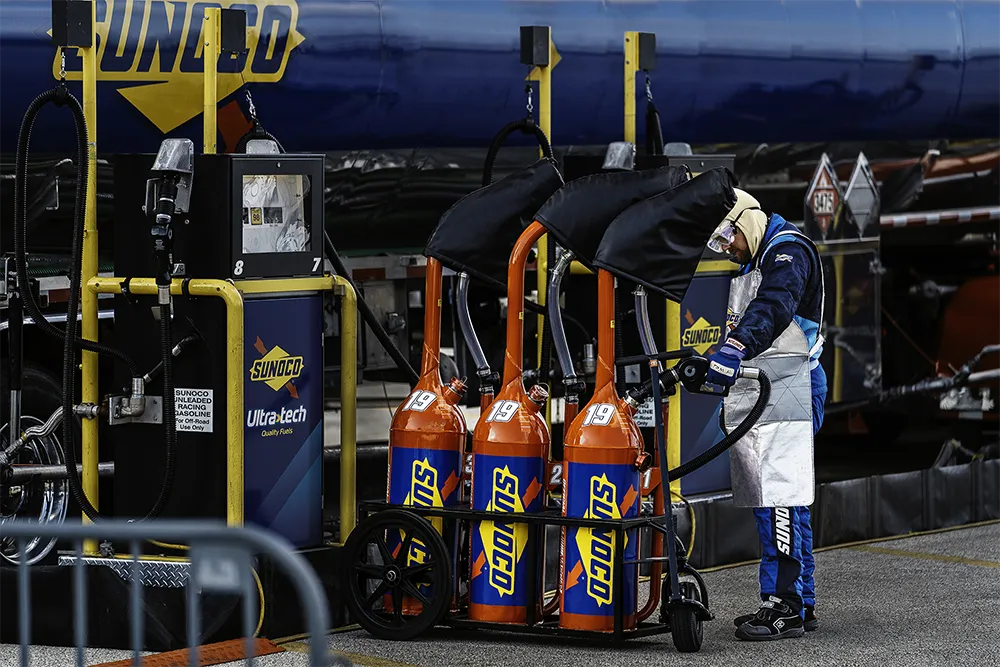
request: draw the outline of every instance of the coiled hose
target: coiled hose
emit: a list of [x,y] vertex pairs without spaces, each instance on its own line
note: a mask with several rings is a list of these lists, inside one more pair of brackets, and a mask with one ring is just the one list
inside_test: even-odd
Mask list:
[[[82,109],[78,100],[62,86],[42,93],[32,101],[22,120],[18,141],[15,168],[15,207],[14,212],[16,269],[24,306],[35,325],[47,335],[61,340],[69,339],[75,348],[114,357],[128,367],[133,377],[141,377],[137,364],[124,352],[103,344],[68,335],[71,319],[75,322],[75,318],[67,318],[67,331],[61,330],[45,319],[30,289],[26,262],[27,208],[26,202],[27,154],[34,123],[38,113],[48,102],[59,106],[68,105],[76,123],[78,143],[76,190],[76,202],[74,216],[74,225],[79,227],[82,235],[86,206],[85,195],[88,177],[88,163],[87,130]],[[78,272],[80,268],[74,254],[74,267]],[[69,313],[77,312],[71,303]]]
[[771,389],[771,383],[765,372],[759,371],[756,380],[760,387],[758,398],[744,419],[720,441],[704,452],[674,469],[669,470],[666,475],[668,482],[680,478],[703,466],[724,452],[743,437],[756,423],[762,415],[770,397]]
[[[41,94],[33,100],[23,118],[19,134],[15,168],[15,248],[18,279],[26,308],[34,324],[51,336],[63,338],[63,346],[62,445],[67,476],[72,494],[84,513],[94,522],[106,519],[91,503],[84,492],[77,467],[72,416],[76,392],[75,381],[75,350],[80,349],[112,356],[128,366],[133,378],[141,377],[137,364],[126,354],[109,346],[77,338],[77,313],[79,309],[82,275],[82,250],[89,168],[88,131],[80,102],[63,86]],[[35,302],[28,285],[26,265],[26,177],[27,157],[32,129],[38,113],[47,103],[54,103],[58,106],[68,105],[75,122],[77,138],[77,171],[69,296],[65,332],[61,331],[46,320]],[[168,468],[167,477],[154,507],[140,522],[156,517],[162,510],[172,483],[172,473]]]

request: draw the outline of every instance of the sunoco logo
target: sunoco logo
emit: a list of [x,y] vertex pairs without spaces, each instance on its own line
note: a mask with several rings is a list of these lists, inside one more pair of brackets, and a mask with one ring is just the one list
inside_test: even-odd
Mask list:
[[404,504],[434,507],[442,507],[443,503],[438,486],[438,472],[429,462],[426,458],[422,461],[414,461],[412,471],[410,495],[405,499]]
[[[577,531],[576,539],[587,580],[587,594],[597,602],[598,607],[612,604],[612,586],[614,567],[613,562],[615,535],[612,529],[600,529],[582,528]],[[605,474],[600,477],[595,476],[590,479],[589,506],[584,518],[609,519],[621,519],[621,514],[618,506],[616,486],[608,480]]]
[[[438,472],[426,457],[423,461],[417,460],[413,461],[410,493],[404,501],[404,505],[410,505],[434,507],[443,507],[443,501],[441,493],[438,487]],[[407,556],[407,566],[426,563],[429,557],[426,545],[420,540],[414,537],[410,541],[410,546]],[[432,524],[441,532],[442,518],[431,518]],[[405,540],[405,533],[400,529],[399,536],[401,542]]]
[[686,317],[690,326],[683,332],[682,339],[682,347],[693,348],[699,355],[703,355],[709,348],[718,343],[721,338],[721,327],[712,325],[702,317],[692,323],[693,317],[688,310]]
[[[282,80],[291,52],[306,39],[297,31],[298,7],[295,0],[220,0],[209,2],[187,0],[96,0],[95,5],[97,42],[98,80],[120,83],[117,91],[165,134],[201,113],[203,106],[203,65],[205,8],[216,7],[245,10],[247,23],[247,51],[235,57],[225,54],[219,58],[217,100],[226,98],[246,83],[275,83]],[[82,80],[82,60],[77,48],[66,52],[67,80]],[[53,77],[60,78],[61,53],[58,49],[53,64]]]
[[[489,568],[489,584],[497,591],[501,598],[507,595],[513,595],[515,586],[515,567],[526,545],[527,524],[508,524],[485,521],[479,526]],[[491,501],[487,508],[488,511],[520,513],[525,511],[520,497],[518,478],[511,473],[506,465],[503,469],[495,468],[493,472],[493,488]]]
[[298,398],[297,391],[291,381],[300,376],[304,366],[303,357],[290,355],[279,346],[274,346],[269,351],[258,336],[255,343],[255,348],[263,357],[253,362],[250,371],[250,380],[254,382],[264,382],[275,391],[279,391],[283,386],[288,388],[289,392],[294,398]]

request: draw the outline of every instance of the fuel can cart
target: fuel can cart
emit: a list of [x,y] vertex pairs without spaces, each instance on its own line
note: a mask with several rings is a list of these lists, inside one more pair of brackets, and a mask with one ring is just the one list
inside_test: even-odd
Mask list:
[[[616,641],[671,632],[675,646],[684,653],[701,649],[703,621],[712,619],[705,582],[687,560],[663,493],[668,481],[698,469],[740,439],[758,420],[770,394],[767,376],[754,373],[760,388],[753,407],[741,424],[705,453],[673,470],[667,470],[662,410],[653,410],[657,420],[655,462],[640,449],[611,445],[617,439],[635,442],[634,412],[648,395],[659,405],[662,395],[683,387],[690,392],[713,391],[704,384],[709,362],[687,350],[658,352],[644,335],[645,355],[621,359],[622,363],[646,362],[652,371],[649,380],[620,399],[614,391],[614,277],[638,282],[636,315],[641,331],[648,330],[645,289],[675,300],[683,296],[709,234],[731,206],[732,176],[727,170],[712,170],[630,205],[609,225],[593,261],[598,273],[599,366],[605,369],[591,400],[567,430],[561,509],[538,504],[539,484],[532,453],[483,455],[483,470],[473,472],[472,498],[446,507],[439,500],[439,477],[429,461],[414,461],[409,492],[405,503],[365,502],[359,508],[360,521],[344,545],[343,591],[352,617],[371,634],[383,639],[409,640],[436,625]],[[543,206],[512,251],[508,298],[510,314],[523,310],[522,259],[546,217]],[[532,409],[509,398],[522,381],[516,367],[486,415],[477,424],[472,453],[491,419],[505,422]],[[545,601],[545,528],[553,526],[563,535],[555,600]],[[662,256],[626,250],[642,237],[659,238],[659,246],[680,254],[664,264]],[[508,316],[508,360],[520,358],[519,317]],[[639,567],[650,564],[649,597],[639,608]],[[665,561],[670,588],[658,617],[654,617],[661,595],[660,568]],[[652,536],[651,556],[644,559],[638,546],[643,528]],[[644,492],[654,497],[653,512],[641,511],[637,495]],[[572,197],[576,182],[565,185],[552,199]],[[647,470],[651,481],[642,490],[638,473]],[[643,265],[648,263],[682,268],[658,271]],[[548,230],[559,239],[558,225],[549,220]],[[663,360],[678,361],[672,368],[660,369]],[[569,453],[572,445],[589,453]]]

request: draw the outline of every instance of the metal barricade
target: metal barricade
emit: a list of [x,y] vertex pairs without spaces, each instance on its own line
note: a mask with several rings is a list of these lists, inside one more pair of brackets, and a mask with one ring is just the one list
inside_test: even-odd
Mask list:
[[[3,536],[16,539],[20,550],[33,538],[68,540],[76,544],[73,580],[74,634],[76,665],[83,667],[87,637],[85,560],[83,556],[83,541],[97,538],[130,542],[131,559],[130,616],[133,665],[142,665],[143,635],[143,589],[140,570],[141,543],[151,539],[190,545],[190,573],[187,583],[187,639],[190,665],[200,665],[198,658],[201,614],[200,595],[202,591],[243,595],[243,636],[246,642],[245,664],[253,666],[256,589],[249,568],[250,558],[264,553],[283,569],[298,593],[311,641],[309,663],[310,667],[351,667],[352,663],[330,651],[325,640],[329,624],[327,601],[320,581],[305,559],[295,552],[291,544],[279,536],[254,526],[230,527],[219,521],[165,520],[138,524],[117,520],[90,524],[43,525],[26,521],[6,521],[0,528]],[[21,666],[28,667],[29,661],[31,603],[28,565],[18,564],[19,634]]]

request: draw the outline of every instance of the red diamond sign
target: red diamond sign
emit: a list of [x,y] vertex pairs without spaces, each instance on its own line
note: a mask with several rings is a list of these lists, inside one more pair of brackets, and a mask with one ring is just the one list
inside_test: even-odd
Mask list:
[[836,175],[828,156],[824,153],[821,158],[807,193],[805,204],[808,211],[818,227],[824,241],[840,203],[840,190]]

